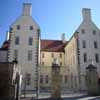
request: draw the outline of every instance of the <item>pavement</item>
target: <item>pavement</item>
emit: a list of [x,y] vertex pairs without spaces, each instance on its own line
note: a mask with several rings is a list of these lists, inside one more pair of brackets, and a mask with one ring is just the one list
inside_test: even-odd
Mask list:
[[[85,93],[71,93],[69,94],[64,94],[61,96],[63,99],[64,100],[100,100],[100,96],[89,96]],[[42,100],[51,100],[47,98],[50,98],[50,93],[42,93],[40,94],[39,95],[39,99]],[[31,99],[34,97],[35,98],[35,94],[27,94],[25,99],[23,94],[21,97],[21,100],[35,100],[37,99]]]

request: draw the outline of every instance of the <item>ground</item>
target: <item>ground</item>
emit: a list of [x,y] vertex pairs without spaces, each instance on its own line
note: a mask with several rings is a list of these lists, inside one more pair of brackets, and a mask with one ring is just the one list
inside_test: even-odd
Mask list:
[[[71,94],[63,94],[62,96],[63,100],[100,100],[100,96],[87,96],[89,95],[82,93],[84,94],[80,93],[73,93]],[[47,98],[51,97],[50,96],[50,94],[40,94],[39,96],[39,100],[51,100]],[[36,100],[32,97],[35,95],[29,94],[31,95],[26,95],[26,97],[25,99],[22,95],[21,100]]]

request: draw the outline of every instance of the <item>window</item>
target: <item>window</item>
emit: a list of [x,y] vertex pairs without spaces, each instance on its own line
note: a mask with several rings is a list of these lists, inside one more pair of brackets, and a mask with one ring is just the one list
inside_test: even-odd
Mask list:
[[82,41],[83,47],[84,48],[86,48],[86,41],[84,40]]
[[32,61],[32,50],[29,50],[28,53],[28,61]]
[[30,26],[30,30],[33,30],[33,26]]
[[18,60],[18,50],[14,50],[14,60]]
[[18,45],[19,45],[19,37],[17,37],[19,36],[15,37],[15,44]]
[[60,58],[62,58],[62,54],[60,54]]
[[29,73],[26,74],[26,80],[25,78],[26,82],[26,85],[30,85],[31,83],[31,74]]
[[62,62],[60,62],[60,66],[62,66]]
[[43,75],[40,75],[40,83],[43,83]]
[[10,32],[14,31],[13,30],[12,26],[11,28],[10,26]]
[[85,30],[83,29],[81,31],[83,35],[85,32]]
[[42,65],[44,65],[44,62],[42,62]]
[[84,63],[87,62],[87,54],[85,52],[83,55],[84,59]]
[[67,83],[67,75],[64,76],[65,83]]
[[96,33],[95,29],[94,31],[93,29],[93,35],[97,34]]
[[44,53],[42,53],[42,58],[44,58]]
[[31,36],[29,39],[29,45],[32,45],[33,41],[33,38]]
[[95,57],[96,63],[100,62],[99,61],[99,56],[96,52]]
[[20,25],[17,25],[17,30],[20,30]]
[[96,41],[94,41],[94,48],[98,48],[98,46]]
[[46,83],[48,83],[48,75],[46,75],[45,80]]
[[54,53],[51,54],[52,58],[54,57]]

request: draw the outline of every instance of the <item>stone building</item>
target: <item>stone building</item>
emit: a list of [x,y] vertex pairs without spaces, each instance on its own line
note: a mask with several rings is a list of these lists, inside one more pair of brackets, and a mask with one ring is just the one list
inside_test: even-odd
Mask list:
[[[9,37],[10,40],[8,40],[9,42],[9,60],[10,62],[16,58],[18,60],[18,64],[21,66],[21,70],[23,77],[23,89],[29,90],[33,90],[35,86],[36,72],[37,66],[35,65],[39,64],[40,70],[39,68],[40,75],[39,80],[40,84],[40,88],[50,88],[51,80],[51,70],[52,62],[56,59],[58,60],[60,67],[61,65],[61,70],[60,72],[62,76],[62,88],[68,90],[68,89],[75,90],[87,90],[85,79],[86,79],[86,68],[89,64],[93,64],[97,67],[97,71],[100,78],[99,72],[100,74],[100,31],[97,27],[93,22],[91,18],[91,13],[90,9],[84,8],[82,11],[83,16],[83,20],[79,27],[76,30],[70,40],[66,42],[64,36],[65,35],[61,35],[63,40],[40,40],[39,31],[39,27],[33,19],[32,19],[30,11],[31,5],[32,4],[26,3],[23,7],[23,11],[21,16],[11,25]],[[7,46],[6,44],[3,46]]]
[[40,73],[40,88],[50,88],[51,82],[51,78],[52,64],[55,59],[57,59],[59,63],[59,64],[61,67],[61,74],[63,78],[62,81],[63,82],[62,86],[63,88],[67,81],[67,75],[64,59],[65,55],[64,50],[64,48],[67,43],[66,41],[64,44],[62,40],[41,40],[41,56],[40,60],[41,58],[40,62],[41,60]]
[[39,47],[40,40],[39,42],[40,38],[40,29],[38,25],[34,20],[31,15],[31,3],[24,3],[23,6],[22,14],[18,17],[15,22],[11,24],[9,33],[9,52],[8,50],[9,56],[8,54],[9,58],[9,62],[11,62],[15,59],[17,60],[19,65],[20,65],[21,69],[21,72],[23,77],[22,86],[22,90],[28,91],[29,89],[30,91],[35,89],[36,85],[36,78],[37,67],[39,63],[39,51],[40,51],[39,49],[40,45]]

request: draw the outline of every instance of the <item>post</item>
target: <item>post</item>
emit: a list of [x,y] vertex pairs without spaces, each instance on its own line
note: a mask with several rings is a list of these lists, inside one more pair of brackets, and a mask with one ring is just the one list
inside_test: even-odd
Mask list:
[[52,76],[51,89],[52,90],[51,95],[51,100],[62,100],[61,97],[61,78],[60,71],[60,67],[57,63],[55,60],[52,66]]

